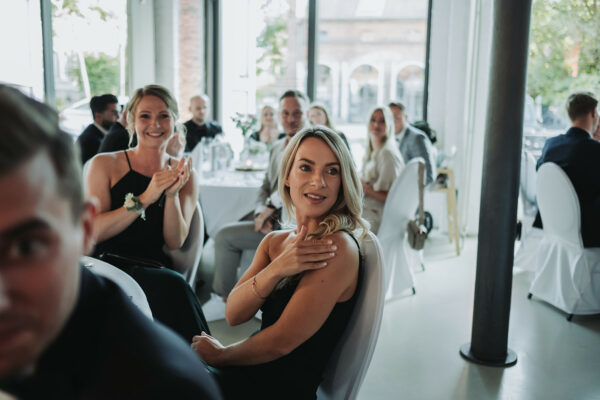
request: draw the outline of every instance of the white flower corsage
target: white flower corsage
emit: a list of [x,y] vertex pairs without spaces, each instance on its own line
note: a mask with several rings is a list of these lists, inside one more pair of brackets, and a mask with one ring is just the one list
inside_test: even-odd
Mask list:
[[142,220],[146,220],[145,210],[141,202],[137,196],[130,192],[125,195],[125,200],[123,206],[129,211],[134,211],[141,216]]

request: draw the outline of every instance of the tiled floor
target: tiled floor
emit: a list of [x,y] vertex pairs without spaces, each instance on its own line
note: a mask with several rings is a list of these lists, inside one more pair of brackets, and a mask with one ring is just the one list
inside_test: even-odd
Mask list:
[[[425,257],[426,272],[415,272],[417,293],[386,304],[379,339],[371,364],[358,399],[545,399],[600,399],[600,316],[574,317],[573,322],[567,322],[565,314],[542,302],[526,298],[529,282],[527,273],[514,273],[508,346],[518,354],[517,364],[509,368],[486,367],[466,362],[459,355],[459,347],[470,340],[477,242],[475,238],[466,238],[461,256],[454,255],[452,246],[441,236],[428,241]],[[258,321],[252,321],[235,329],[226,326],[223,320],[211,324],[213,334],[227,344],[245,337],[258,327]]]

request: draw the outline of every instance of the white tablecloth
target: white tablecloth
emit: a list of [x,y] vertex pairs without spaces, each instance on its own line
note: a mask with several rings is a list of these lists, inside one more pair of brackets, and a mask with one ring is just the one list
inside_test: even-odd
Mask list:
[[207,172],[201,177],[200,186],[200,195],[199,196],[205,219],[206,228],[209,236],[214,237],[220,228],[229,223],[237,221],[244,216],[253,210],[265,172],[218,171],[212,174]]

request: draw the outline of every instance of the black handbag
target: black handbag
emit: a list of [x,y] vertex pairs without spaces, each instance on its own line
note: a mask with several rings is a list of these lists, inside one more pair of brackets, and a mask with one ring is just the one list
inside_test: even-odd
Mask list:
[[418,177],[419,203],[418,216],[416,219],[408,221],[407,230],[407,237],[409,245],[416,250],[420,250],[424,248],[425,241],[428,235],[428,231],[424,224],[424,209],[423,202],[424,182],[423,184],[424,176],[424,163],[419,162]]

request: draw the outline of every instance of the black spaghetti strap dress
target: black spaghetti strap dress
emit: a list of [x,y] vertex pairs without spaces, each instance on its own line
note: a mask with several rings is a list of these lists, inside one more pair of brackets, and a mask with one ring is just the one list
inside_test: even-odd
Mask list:
[[[164,241],[163,231],[164,193],[159,200],[147,207],[145,211],[146,219],[138,218],[124,230],[118,234],[96,245],[94,256],[115,265],[133,277],[143,289],[148,300],[154,319],[164,324],[183,337],[186,342],[191,342],[193,336],[199,334],[203,331],[209,333],[209,329],[203,314],[200,303],[190,286],[181,274],[169,268],[172,264],[170,257],[163,251]],[[145,191],[152,178],[143,175],[132,169],[127,152],[124,151],[130,170],[110,189],[111,210],[122,208],[127,192],[138,196]],[[153,267],[152,264],[161,264],[163,268]]]
[[[310,338],[289,354],[280,358],[267,363],[247,366],[218,368],[208,367],[218,379],[226,399],[258,398],[267,399],[315,399],[318,386],[321,382],[323,373],[331,355],[342,335],[352,314],[357,298],[362,286],[363,263],[361,255],[359,263],[358,280],[355,292],[349,300],[337,303],[321,328]],[[268,297],[261,308],[262,312],[261,330],[273,325],[280,317],[295,291],[300,279],[273,291]],[[351,235],[354,240],[358,247],[358,241]]]

